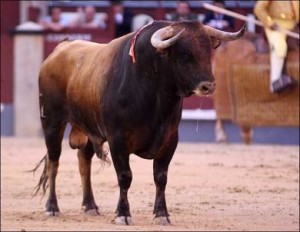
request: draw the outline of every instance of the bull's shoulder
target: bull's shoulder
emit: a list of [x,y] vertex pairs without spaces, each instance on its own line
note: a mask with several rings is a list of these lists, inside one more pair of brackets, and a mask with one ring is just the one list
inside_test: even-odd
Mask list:
[[41,67],[40,72],[40,79],[45,80],[50,79],[54,76],[61,80],[66,80],[70,78],[76,70],[76,68],[82,64],[86,57],[96,57],[97,51],[102,49],[100,48],[105,45],[86,41],[74,40],[76,41],[64,41],[58,44],[51,54],[46,58]]
[[67,66],[71,68],[72,64],[77,63],[78,63],[81,58],[87,54],[89,54],[90,57],[94,56],[102,50],[106,45],[93,42],[86,41],[80,40],[75,40],[73,41],[64,41],[58,44],[50,55],[47,57],[42,66],[42,69],[48,67],[57,67],[61,65]]
[[58,44],[54,50],[53,53],[74,53],[82,51],[92,51],[96,52],[99,50],[100,50],[106,46],[106,44],[101,44],[93,42],[81,40],[76,40],[72,41],[64,41]]

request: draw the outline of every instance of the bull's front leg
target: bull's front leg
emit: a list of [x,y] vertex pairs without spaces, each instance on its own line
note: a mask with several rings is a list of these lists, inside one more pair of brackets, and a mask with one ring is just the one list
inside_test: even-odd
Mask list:
[[131,218],[130,207],[127,194],[131,184],[132,180],[132,174],[129,163],[129,152],[125,152],[127,151],[126,147],[122,141],[117,139],[117,135],[114,142],[115,143],[111,146],[111,155],[113,162],[117,175],[120,192],[119,199],[116,211],[117,215],[115,219],[115,224],[126,225],[132,224]]
[[168,170],[169,164],[172,158],[178,143],[178,135],[176,135],[176,136],[169,145],[166,146],[165,151],[160,152],[160,153],[157,158],[154,159],[153,167],[153,171],[154,179],[156,187],[156,194],[154,207],[155,221],[158,224],[166,225],[170,224],[169,214],[167,208],[165,196],[165,187],[166,189]]

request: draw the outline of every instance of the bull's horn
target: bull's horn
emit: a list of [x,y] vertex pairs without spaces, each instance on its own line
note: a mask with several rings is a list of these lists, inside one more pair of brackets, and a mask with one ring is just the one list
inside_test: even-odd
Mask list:
[[207,34],[212,37],[215,37],[216,39],[228,41],[233,40],[235,40],[243,36],[243,35],[245,31],[246,26],[245,25],[237,32],[227,32],[216,29],[206,25],[205,24],[204,28]]
[[[178,33],[176,35],[174,30],[171,26],[167,26],[158,30],[152,35],[151,39],[151,43],[155,48],[160,49],[165,49],[169,47],[175,43],[179,38],[181,34],[185,29],[183,29]],[[168,38],[170,39],[167,39]]]

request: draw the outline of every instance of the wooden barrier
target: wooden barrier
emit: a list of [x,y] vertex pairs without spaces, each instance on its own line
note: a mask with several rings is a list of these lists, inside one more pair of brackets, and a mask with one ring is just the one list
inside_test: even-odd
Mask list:
[[252,139],[252,127],[261,126],[299,126],[299,50],[289,51],[288,56],[287,68],[288,74],[292,76],[297,82],[296,87],[291,90],[278,95],[270,92],[269,81],[270,77],[269,53],[258,53],[257,48],[251,39],[247,38],[225,44],[214,55],[214,60],[213,64],[217,87],[214,98],[217,117],[220,120],[230,120],[238,124],[241,128],[241,134],[245,143],[251,143]]
[[287,64],[288,74],[296,80],[297,84],[293,89],[280,94],[274,94],[269,91],[270,66],[266,64],[236,65],[232,65],[231,69],[232,75],[229,76],[232,90],[231,94],[233,106],[233,121],[237,123],[238,125],[246,127],[261,126],[299,126],[299,63],[293,62]]

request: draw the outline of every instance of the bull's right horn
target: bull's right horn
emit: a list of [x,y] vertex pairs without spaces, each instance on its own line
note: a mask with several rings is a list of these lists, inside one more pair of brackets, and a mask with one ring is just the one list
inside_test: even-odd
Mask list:
[[245,25],[237,32],[227,32],[216,29],[206,25],[205,24],[204,28],[206,32],[208,35],[217,39],[222,40],[228,41],[235,40],[243,36],[243,35],[245,31],[246,26]]
[[[173,27],[169,26],[157,30],[152,36],[151,39],[151,44],[156,48],[162,50],[167,48],[174,44],[179,38],[182,33],[185,29],[183,28],[179,33],[175,34]],[[170,39],[167,39],[168,38]]]

